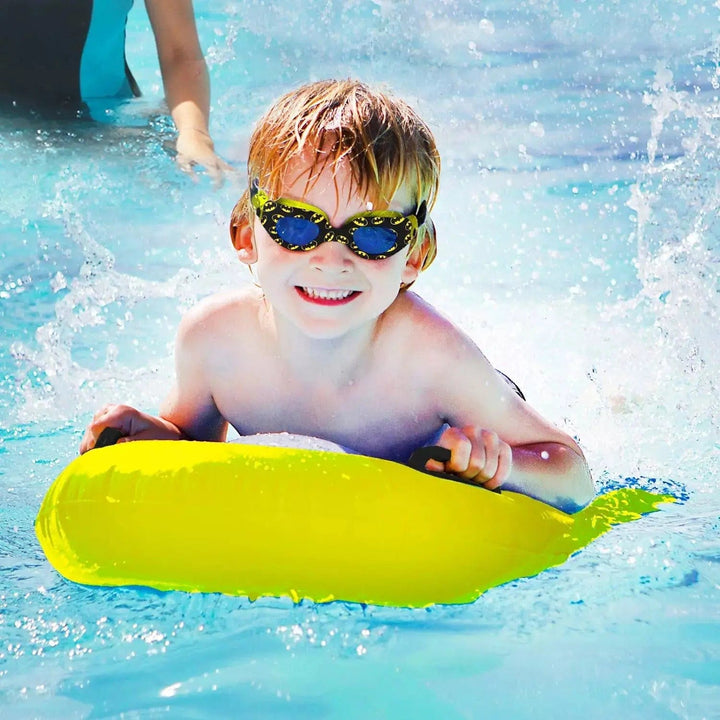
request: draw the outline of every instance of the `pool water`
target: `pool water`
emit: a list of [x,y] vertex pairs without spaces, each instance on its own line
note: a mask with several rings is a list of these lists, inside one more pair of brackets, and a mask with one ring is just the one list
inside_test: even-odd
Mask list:
[[241,190],[242,175],[216,190],[203,175],[193,181],[174,168],[171,127],[163,112],[155,51],[142,2],[130,17],[128,59],[145,96],[104,110],[100,122],[41,121],[7,112],[0,117],[0,484],[0,714],[3,718],[210,717],[287,718],[631,718],[720,718],[720,388],[719,384],[720,6],[710,0],[582,1],[555,0],[282,2],[196,0],[196,13],[213,83],[212,131],[220,153],[242,170],[252,122],[276,96],[307,79],[350,76],[386,85],[412,102],[435,131],[443,158],[442,188],[434,217],[439,233],[439,257],[415,288],[471,334],[493,363],[517,380],[534,406],[581,441],[600,491],[628,484],[674,494],[680,502],[608,533],[558,568],[490,590],[471,605],[414,610],[310,603],[76,586],[64,580],[48,565],[34,537],[33,520],[51,480],[75,456],[83,427],[96,407],[112,399],[156,411],[171,378],[173,336],[180,317],[200,296],[252,281],[232,253],[227,235],[228,214]]

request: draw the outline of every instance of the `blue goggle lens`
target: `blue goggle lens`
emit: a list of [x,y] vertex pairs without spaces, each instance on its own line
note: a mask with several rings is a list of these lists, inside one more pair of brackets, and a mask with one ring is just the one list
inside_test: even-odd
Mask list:
[[300,247],[305,247],[313,243],[316,239],[320,231],[319,226],[309,220],[299,217],[288,216],[278,219],[275,226],[277,235],[283,242]]
[[391,229],[382,227],[359,227],[354,230],[352,237],[354,243],[358,249],[370,255],[380,255],[388,252],[394,248],[397,242],[397,235],[395,231]]

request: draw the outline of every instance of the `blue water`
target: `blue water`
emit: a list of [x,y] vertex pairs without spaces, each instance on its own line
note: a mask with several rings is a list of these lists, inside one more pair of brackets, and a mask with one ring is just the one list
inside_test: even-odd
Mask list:
[[0,566],[0,716],[4,718],[213,717],[284,718],[625,718],[629,719],[720,718],[720,389],[719,385],[720,9],[712,0],[544,1],[378,0],[283,2],[196,0],[196,11],[213,83],[212,130],[220,153],[241,168],[252,122],[271,100],[295,84],[320,77],[352,75],[387,85],[414,104],[436,133],[445,166],[435,221],[439,231],[440,257],[415,287],[474,337],[494,363],[517,380],[537,408],[580,439],[600,489],[626,484],[671,491],[683,501],[609,533],[556,569],[491,590],[472,605],[411,610],[192,595],[75,586],[61,579],[44,559],[31,527],[41,499],[55,476],[74,456],[83,426],[94,409],[110,399],[156,410],[170,379],[173,335],[182,312],[215,288],[251,282],[227,242],[227,218],[241,187],[237,180],[216,191],[205,177],[194,181],[176,171],[169,151],[173,134],[163,113],[157,63],[142,4],[130,17],[129,62],[146,95],[106,111],[103,124],[46,122],[6,114],[0,118]]

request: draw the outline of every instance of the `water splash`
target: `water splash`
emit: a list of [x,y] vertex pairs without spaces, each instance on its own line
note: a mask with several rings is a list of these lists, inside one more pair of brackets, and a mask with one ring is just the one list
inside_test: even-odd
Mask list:
[[[86,412],[108,399],[108,390],[118,397],[133,397],[139,387],[158,387],[153,378],[171,373],[169,344],[182,311],[194,304],[213,277],[213,272],[201,279],[199,269],[181,267],[167,279],[155,280],[119,270],[116,255],[98,239],[105,237],[106,229],[96,227],[92,214],[83,203],[83,195],[91,195],[104,185],[104,178],[86,169],[66,169],[55,184],[54,195],[44,206],[45,218],[62,226],[65,250],[72,247],[79,252],[81,263],[77,273],[69,278],[59,269],[49,283],[57,298],[53,308],[54,317],[37,328],[33,345],[22,342],[11,343],[10,352],[22,369],[22,376],[17,379],[24,401],[16,410],[16,421],[27,422],[45,417],[72,418],[79,412]],[[117,344],[126,328],[136,332],[148,313],[157,313],[160,301],[166,301],[173,318],[164,323],[165,347],[164,358],[152,358],[138,367],[120,359],[123,350]],[[206,253],[200,253],[189,264],[211,263]],[[86,340],[83,336],[89,328],[94,328],[92,339]],[[148,402],[157,402],[159,398],[150,394]],[[213,207],[198,212],[215,212]],[[140,345],[136,337],[130,344]],[[149,359],[138,349],[144,360]]]
[[[720,134],[720,103],[697,103],[689,94],[675,90],[672,73],[662,64],[657,67],[653,90],[645,96],[645,103],[654,110],[648,144],[648,162],[627,203],[637,216],[631,240],[636,246],[635,270],[642,287],[635,298],[604,308],[605,318],[614,322],[623,320],[632,331],[627,341],[630,352],[621,348],[632,371],[622,382],[612,373],[599,373],[593,380],[623,426],[622,414],[638,418],[636,411],[642,407],[642,421],[646,426],[644,440],[652,446],[656,472],[673,473],[688,479],[711,475],[719,453],[715,439],[720,428],[720,362],[717,352],[720,323],[720,225],[717,210],[720,205],[720,161],[717,139]],[[659,151],[667,137],[679,127],[683,128],[681,140],[684,153],[672,159]]]

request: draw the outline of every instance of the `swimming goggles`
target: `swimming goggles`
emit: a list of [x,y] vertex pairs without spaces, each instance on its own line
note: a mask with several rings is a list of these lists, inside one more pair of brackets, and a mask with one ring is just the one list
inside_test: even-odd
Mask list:
[[260,189],[256,179],[250,187],[251,203],[263,227],[274,241],[287,250],[296,251],[311,251],[324,242],[335,241],[344,244],[355,254],[364,259],[379,260],[392,256],[416,239],[419,226],[424,223],[426,215],[426,201],[422,202],[414,213],[407,215],[394,211],[373,211],[360,213],[352,216],[339,229],[332,226],[326,213],[317,207],[296,200],[281,198],[272,201],[266,192]]

